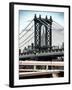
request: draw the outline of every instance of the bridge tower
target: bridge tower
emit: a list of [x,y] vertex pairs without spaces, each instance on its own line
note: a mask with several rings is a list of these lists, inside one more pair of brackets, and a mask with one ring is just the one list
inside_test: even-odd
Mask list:
[[41,18],[41,16],[40,14],[38,19],[35,13],[34,20],[34,37],[35,49],[41,51],[42,50],[47,51],[51,49],[52,43],[52,18],[51,15],[49,19],[48,20],[47,15],[45,18]]

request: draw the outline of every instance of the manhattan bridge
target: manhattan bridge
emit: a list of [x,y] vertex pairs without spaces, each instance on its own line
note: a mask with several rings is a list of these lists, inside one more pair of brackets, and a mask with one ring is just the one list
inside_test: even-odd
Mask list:
[[[40,17],[42,16],[40,14],[38,18],[36,15],[36,13],[34,17],[30,22],[26,27],[26,28],[23,29],[22,32],[19,33],[19,58],[20,64],[19,62],[20,68],[20,77],[23,77],[23,74],[21,72],[25,73],[24,72],[25,69],[25,72],[30,71],[28,72],[36,71],[34,72],[38,71],[37,73],[39,73],[36,75],[41,75],[39,71],[40,70],[40,71],[42,70],[46,70],[45,73],[46,75],[48,72],[48,70],[59,70],[55,73],[59,72],[58,73],[60,72],[58,71],[63,72],[64,64],[63,65],[64,57],[64,44],[62,41],[62,45],[60,49],[59,46],[52,46],[52,32],[53,30],[57,30],[58,32],[58,30],[63,31],[64,29],[65,28],[56,22],[54,21],[53,20],[51,15],[48,19],[47,15],[45,18]],[[22,69],[23,64],[24,65],[26,66],[27,64],[27,67],[23,67]],[[49,63],[50,61],[54,63]],[[53,73],[55,71],[50,72],[52,71],[49,72]],[[28,37],[27,35],[28,33]],[[29,64],[29,68],[28,66]]]

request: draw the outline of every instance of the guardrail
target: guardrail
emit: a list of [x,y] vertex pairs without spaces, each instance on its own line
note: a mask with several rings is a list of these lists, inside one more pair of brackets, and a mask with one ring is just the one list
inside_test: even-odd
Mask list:
[[[34,66],[34,68],[32,69],[31,70],[36,70],[36,66],[38,66],[38,65],[43,66],[43,65],[46,66],[46,71],[48,70],[48,66],[64,66],[64,62],[63,61],[59,61],[59,62],[58,61],[57,62],[54,62],[53,61],[51,62],[51,61],[19,61],[19,64],[21,66],[22,65],[22,66],[25,65],[26,66],[26,65],[29,66],[30,65]],[[26,69],[25,70],[26,70]],[[29,70],[30,71],[30,70]]]

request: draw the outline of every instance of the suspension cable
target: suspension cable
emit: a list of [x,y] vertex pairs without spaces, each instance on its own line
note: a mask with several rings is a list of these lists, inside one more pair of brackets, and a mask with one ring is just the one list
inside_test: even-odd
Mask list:
[[52,22],[54,22],[62,28],[64,29],[65,28],[58,23],[54,21]]
[[22,32],[18,35],[21,35],[32,22],[34,20],[32,19],[30,23],[26,26],[26,28],[22,30]]
[[27,39],[31,37],[34,32],[32,32],[27,38],[20,43],[20,44],[24,43]]
[[32,36],[29,40],[19,47],[20,48],[24,46],[25,46],[25,44],[29,42],[34,36]]
[[19,39],[20,39],[27,34],[27,32],[31,31],[33,26],[33,24],[30,29],[26,30],[28,31],[22,35]]
[[[59,23],[54,24],[56,23],[52,23],[57,27],[59,27],[55,25]],[[47,25],[48,23],[47,22],[43,20]],[[49,21],[51,22],[50,19]],[[61,29],[60,27],[59,29]],[[60,26],[61,26],[61,25],[60,24]],[[53,28],[54,30],[54,27]]]

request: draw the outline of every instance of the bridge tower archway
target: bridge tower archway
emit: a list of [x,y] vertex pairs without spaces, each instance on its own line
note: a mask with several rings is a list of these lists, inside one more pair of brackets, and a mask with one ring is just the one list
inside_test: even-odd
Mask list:
[[41,16],[40,14],[38,19],[35,13],[34,20],[34,37],[35,49],[38,49],[39,51],[44,50],[50,50],[52,46],[52,18],[51,15],[49,19],[48,20],[47,15],[45,18],[41,18]]

